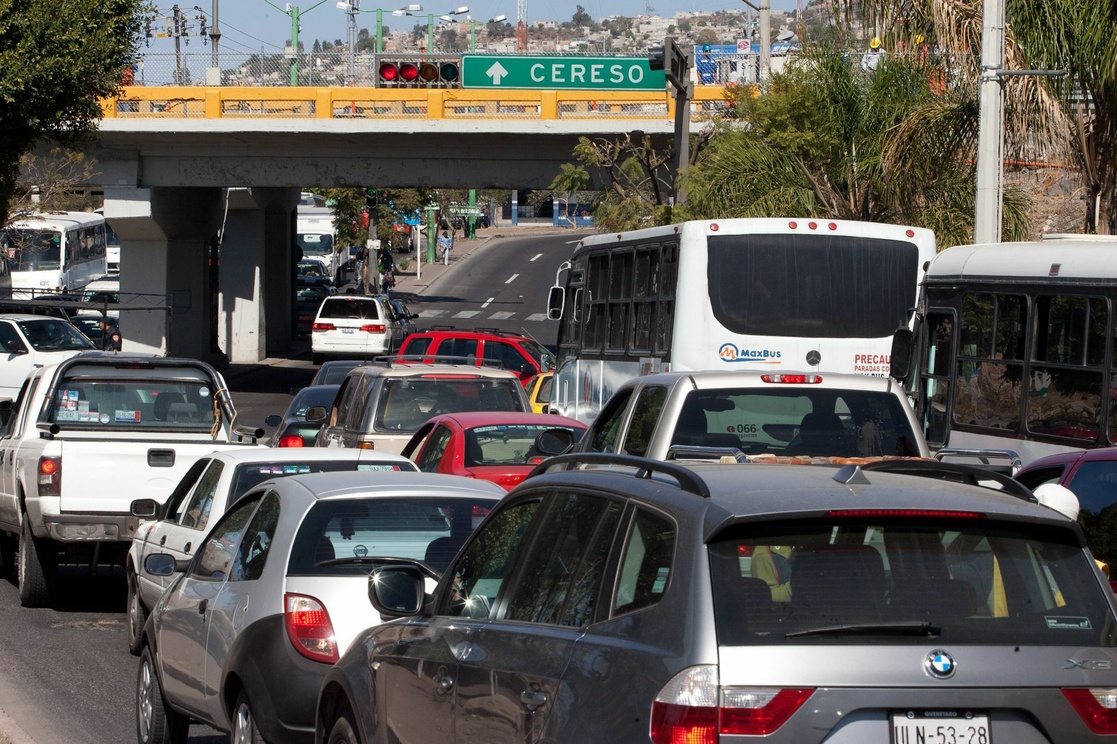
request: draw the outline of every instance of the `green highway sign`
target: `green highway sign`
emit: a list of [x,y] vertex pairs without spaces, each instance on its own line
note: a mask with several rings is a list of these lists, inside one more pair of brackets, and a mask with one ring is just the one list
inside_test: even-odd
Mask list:
[[462,88],[517,89],[620,90],[625,91],[652,90],[663,91],[666,84],[664,71],[651,71],[647,57],[594,57],[462,55]]

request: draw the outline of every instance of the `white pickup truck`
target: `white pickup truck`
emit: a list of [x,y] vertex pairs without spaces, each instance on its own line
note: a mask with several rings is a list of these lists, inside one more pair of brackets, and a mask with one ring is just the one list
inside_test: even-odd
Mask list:
[[[254,446],[262,431],[235,426],[235,409],[221,374],[198,360],[139,356],[90,354],[33,370],[19,391],[0,436],[0,552],[6,567],[15,559],[21,604],[36,607],[51,602],[60,564],[122,564],[139,521],[153,514],[197,458],[218,448]],[[133,514],[132,501],[148,498],[148,513]]]
[[790,458],[804,461],[822,458],[930,457],[930,452],[900,383],[890,379],[860,375],[817,373],[696,371],[663,373],[633,378],[618,388],[574,448],[579,451],[638,455],[661,460],[715,458],[728,455],[740,459]]

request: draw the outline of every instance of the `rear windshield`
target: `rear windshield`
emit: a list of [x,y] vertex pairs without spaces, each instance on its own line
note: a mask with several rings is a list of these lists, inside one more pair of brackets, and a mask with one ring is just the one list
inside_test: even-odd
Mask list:
[[494,465],[519,465],[539,463],[544,458],[544,454],[536,450],[536,440],[543,432],[548,431],[569,437],[569,442],[576,442],[584,430],[579,427],[542,424],[500,424],[475,427],[465,432],[465,463],[467,467]]
[[328,298],[323,303],[319,312],[319,318],[325,318],[375,320],[380,319],[379,306],[375,300],[367,299],[350,299]]
[[977,519],[897,519],[853,517],[781,524],[745,524],[732,527],[709,546],[718,638],[721,645],[844,643],[966,643],[1012,643],[1074,646],[1117,645],[1117,632],[1096,567],[1068,529]]
[[208,383],[198,380],[150,380],[137,377],[102,379],[84,377],[61,381],[51,405],[45,416],[46,421],[73,427],[128,429],[158,429],[184,431],[210,431],[215,423],[214,391]]
[[769,454],[796,456],[919,456],[918,441],[902,404],[895,395],[879,392],[800,387],[745,388],[692,391],[684,403],[671,444],[685,446],[738,447],[746,454]]
[[341,460],[298,462],[285,461],[281,462],[244,464],[237,466],[233,479],[229,503],[230,504],[256,485],[270,479],[303,474],[346,471],[383,472],[415,469],[395,462],[378,462],[372,459],[359,461],[346,459]]
[[440,571],[445,569],[466,539],[496,502],[496,498],[466,498],[415,497],[395,498],[335,499],[320,501],[308,512],[295,539],[288,568],[289,575],[327,576],[367,574],[378,558],[392,557],[422,560]]
[[384,431],[414,431],[431,417],[439,414],[469,411],[523,411],[521,383],[515,379],[499,379],[457,376],[453,377],[417,377],[387,380],[382,387],[374,428]]

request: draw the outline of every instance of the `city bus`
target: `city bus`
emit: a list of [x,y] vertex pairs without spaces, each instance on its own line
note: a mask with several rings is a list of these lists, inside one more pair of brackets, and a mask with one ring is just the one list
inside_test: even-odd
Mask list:
[[910,325],[924,268],[937,251],[933,232],[923,228],[839,220],[756,218],[694,221],[618,234],[593,235],[582,240],[560,269],[548,302],[548,318],[560,320],[552,411],[589,423],[613,391],[631,377],[663,371],[743,369],[776,372],[835,372],[887,376],[893,333]]
[[1051,235],[1040,241],[958,246],[943,251],[930,263],[924,280],[915,322],[913,365],[905,376],[930,446],[954,450],[1008,450],[1016,453],[1023,465],[1044,455],[1075,449],[1107,447],[1117,442],[1117,236]]
[[53,212],[48,214],[32,215],[13,222],[4,230],[3,247],[9,259],[13,297],[17,299],[33,299],[36,295],[80,290],[91,281],[107,275],[106,242],[106,225],[103,215],[84,212]]

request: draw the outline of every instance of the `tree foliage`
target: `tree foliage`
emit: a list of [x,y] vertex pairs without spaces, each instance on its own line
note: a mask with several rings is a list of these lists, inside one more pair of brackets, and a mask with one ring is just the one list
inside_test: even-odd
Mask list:
[[0,0],[0,179],[0,220],[6,221],[11,199],[16,190],[21,158],[44,139],[68,144],[89,133],[101,116],[99,100],[119,90],[126,70],[135,62],[141,28],[142,0]]

